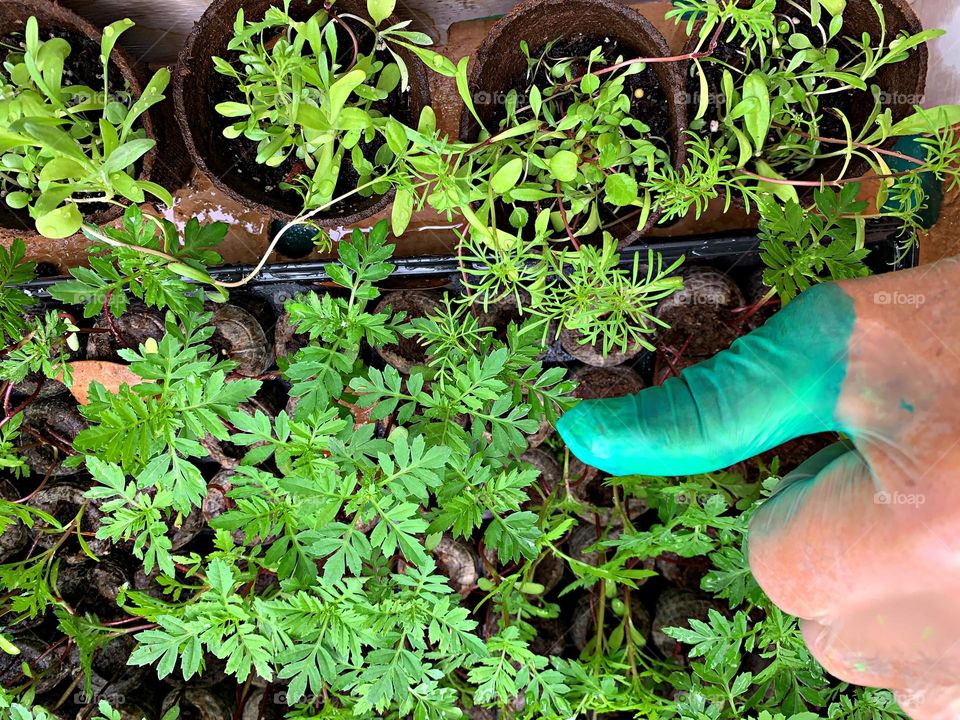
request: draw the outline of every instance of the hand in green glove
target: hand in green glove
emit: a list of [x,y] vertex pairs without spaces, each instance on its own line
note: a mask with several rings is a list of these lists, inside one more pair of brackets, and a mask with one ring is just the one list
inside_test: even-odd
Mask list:
[[955,314],[960,304],[960,262],[956,259],[910,271],[815,287],[795,300],[758,330],[736,341],[730,349],[659,386],[625,398],[582,402],[563,417],[557,427],[573,453],[583,461],[612,474],[687,475],[720,469],[802,435],[828,430],[845,432],[852,445],[838,444],[814,456],[786,478],[776,494],[753,515],[748,557],[756,580],[778,606],[800,618],[808,646],[829,672],[851,683],[893,688],[902,706],[916,720],[956,720],[960,715],[960,459],[960,323]]

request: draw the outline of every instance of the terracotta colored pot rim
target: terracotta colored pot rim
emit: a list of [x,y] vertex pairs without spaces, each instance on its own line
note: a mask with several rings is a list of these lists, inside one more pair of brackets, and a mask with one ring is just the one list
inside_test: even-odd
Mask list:
[[[549,41],[579,35],[614,36],[619,42],[648,57],[669,57],[671,52],[663,36],[641,13],[614,0],[524,0],[496,23],[475,53],[469,77],[469,87],[472,97],[484,93],[492,97],[508,88],[491,86],[491,79],[487,77],[499,68],[501,77],[510,71],[515,78],[523,71],[518,39],[530,39],[531,51]],[[672,165],[679,169],[686,160],[685,132],[688,126],[682,73],[678,63],[656,63],[649,66],[655,73],[668,102],[669,149]],[[621,248],[635,242],[659,220],[659,214],[652,212],[645,226],[625,233],[617,239]],[[475,140],[481,128],[468,112],[461,112],[460,138],[468,142]],[[615,221],[606,226],[621,224],[627,220]]]
[[[28,17],[35,16],[41,29],[61,29],[85,36],[99,47],[102,39],[101,30],[71,11],[49,0],[4,0],[0,5],[0,35],[16,32],[23,32]],[[144,88],[144,82],[136,62],[119,44],[114,47],[111,57],[111,64],[117,68],[135,96],[140,97]],[[36,235],[34,221],[26,211],[14,213],[7,207],[5,213],[0,213],[0,225],[10,229]],[[123,212],[123,207],[112,206],[83,217],[92,224],[102,225],[118,218]],[[159,148],[156,144],[142,159],[142,166],[137,180],[151,180]],[[147,137],[157,142],[157,134],[153,120],[149,111],[140,116],[139,121]]]
[[[244,206],[272,218],[288,221],[296,216],[271,204],[270,196],[265,192],[256,197],[231,185],[213,166],[211,146],[223,138],[218,123],[228,121],[218,115],[210,118],[218,129],[212,137],[206,136],[198,125],[197,113],[192,112],[188,94],[196,94],[196,88],[190,87],[192,77],[199,77],[202,87],[215,72],[211,57],[225,55],[237,10],[243,7],[247,21],[263,16],[258,7],[266,8],[272,4],[269,0],[214,0],[194,27],[181,51],[174,75],[173,86],[175,115],[180,126],[187,152],[196,166],[224,194]],[[402,49],[397,50],[407,64],[410,86],[407,96],[411,116],[415,118],[423,107],[430,104],[429,84],[425,67],[419,59]],[[386,208],[395,194],[392,189],[385,194],[369,198],[369,203],[351,214],[340,216],[322,215],[310,221],[322,227],[352,226]],[[365,4],[351,0],[339,0],[340,6],[349,5],[353,14],[367,16]],[[382,23],[387,25],[399,22],[395,16]],[[294,0],[292,9],[304,1]],[[276,203],[290,204],[277,198]]]

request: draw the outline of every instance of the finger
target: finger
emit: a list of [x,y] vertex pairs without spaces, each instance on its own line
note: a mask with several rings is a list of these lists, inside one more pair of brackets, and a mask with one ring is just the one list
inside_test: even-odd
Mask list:
[[[774,603],[789,614],[831,625],[833,618],[852,618],[870,608],[882,608],[892,595],[906,608],[914,608],[920,593],[931,585],[931,566],[941,562],[945,569],[955,552],[941,524],[929,521],[929,513],[935,504],[901,502],[879,488],[870,467],[859,450],[843,452],[836,445],[815,456],[797,470],[769,500],[759,507],[751,518],[748,545],[749,562],[755,578]],[[954,643],[959,634],[946,623],[957,614],[945,608],[937,635]],[[876,614],[908,627],[911,620],[898,618],[893,609],[877,610]],[[939,588],[951,582],[952,574],[934,575]],[[873,631],[867,626],[851,633],[855,636]]]
[[848,341],[854,328],[853,302],[838,285],[822,285],[804,293],[756,331],[734,342],[730,349],[662,384],[633,396],[581,402],[561,419],[557,429],[573,453],[582,461],[611,474],[690,475],[726,467],[802,435],[837,428],[835,410],[845,377]]
[[854,608],[837,616],[818,621],[802,620],[801,625],[806,643],[811,652],[829,673],[847,682],[874,687],[941,687],[956,684],[955,671],[958,659],[957,617],[952,597],[944,597],[943,590],[914,592],[903,588],[890,588],[891,596]]
[[899,705],[913,720],[956,720],[960,715],[960,685],[951,684],[947,686],[914,690],[895,691],[895,696]]

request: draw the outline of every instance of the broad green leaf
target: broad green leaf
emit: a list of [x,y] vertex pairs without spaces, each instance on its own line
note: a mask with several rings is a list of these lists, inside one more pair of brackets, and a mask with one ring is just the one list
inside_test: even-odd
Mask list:
[[[796,188],[792,185],[762,180],[758,184],[761,189],[774,195],[785,202],[791,202],[799,203],[799,197]],[[769,164],[762,160],[756,160],[755,163],[759,174],[772,180],[785,180],[784,176],[776,172]]]
[[523,158],[515,157],[507,161],[492,177],[490,183],[492,190],[496,193],[501,195],[512,189],[516,184],[523,172]]
[[574,152],[567,150],[559,150],[549,161],[550,174],[557,180],[564,183],[572,182],[577,178],[578,164],[578,158]]
[[960,123],[960,105],[942,105],[931,108],[919,110],[915,113],[894,124],[890,130],[891,135],[900,136],[915,134],[932,133]]
[[324,108],[331,123],[335,123],[337,117],[355,88],[366,80],[366,73],[362,70],[354,69],[344,75],[331,85],[328,92],[327,101]]
[[119,147],[107,157],[102,170],[108,175],[118,172],[122,172],[135,163],[155,146],[155,141],[147,138],[142,138],[129,141]]
[[755,148],[758,153],[764,147],[771,123],[770,97],[766,82],[766,77],[762,70],[755,70],[746,77],[743,84],[743,97],[745,102],[752,97],[757,102],[744,117],[744,124],[753,142]]
[[82,225],[83,219],[79,210],[74,203],[68,203],[44,215],[36,220],[36,226],[39,233],[45,237],[53,239],[59,239],[71,236],[78,232]]
[[120,35],[133,26],[134,22],[128,19],[123,19],[114,22],[104,28],[102,33],[101,48],[101,60],[106,64],[112,52],[115,45],[119,39]]
[[615,206],[621,207],[633,204],[638,198],[638,185],[636,180],[628,174],[622,173],[615,173],[610,175],[606,176],[604,185],[605,197],[606,201]]
[[375,25],[379,25],[393,13],[396,5],[396,0],[367,0],[367,9]]
[[220,114],[226,117],[240,117],[249,115],[252,112],[250,106],[244,103],[234,102],[222,102],[215,105],[215,110]]
[[398,236],[404,233],[410,221],[412,214],[414,197],[411,191],[406,188],[399,188],[396,192],[391,212],[391,222],[393,234]]

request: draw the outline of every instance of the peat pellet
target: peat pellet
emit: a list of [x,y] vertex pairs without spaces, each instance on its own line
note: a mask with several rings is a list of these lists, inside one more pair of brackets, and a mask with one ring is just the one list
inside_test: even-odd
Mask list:
[[540,557],[536,564],[532,578],[533,582],[537,583],[543,586],[543,596],[549,593],[558,586],[564,574],[566,566],[565,562],[560,558],[550,552]]
[[563,655],[566,643],[565,635],[567,628],[558,620],[535,620],[530,623],[535,627],[536,633],[530,642],[529,648],[532,652],[546,657]]
[[[94,322],[94,329],[101,332],[91,333],[87,339],[87,359],[95,360],[120,361],[118,350],[125,348],[137,350],[139,346],[151,339],[159,342],[166,333],[163,316],[159,311],[148,308],[142,304],[131,304],[127,311],[119,317],[112,316],[109,320],[102,314]],[[113,330],[110,326],[112,321]]]
[[542,499],[551,495],[556,487],[562,483],[563,475],[562,467],[552,452],[542,448],[530,448],[521,455],[521,460],[531,465],[538,471],[537,486],[529,488],[528,492],[530,503],[536,505],[540,504]]
[[689,628],[690,618],[707,622],[710,609],[724,610],[722,605],[706,597],[693,592],[672,588],[668,588],[658,597],[653,622],[652,637],[654,645],[665,658],[684,666],[689,665],[687,646],[666,634],[663,630],[668,627]]
[[72,668],[66,644],[50,651],[50,643],[31,635],[16,637],[14,643],[20,651],[19,656],[0,652],[0,686],[11,689],[30,681],[23,671],[23,665],[28,665],[33,680],[35,692],[41,694],[53,689],[67,678]]
[[63,598],[76,610],[83,612],[94,612],[102,618],[117,611],[116,601],[121,587],[130,580],[125,570],[117,564],[109,561],[101,560],[97,562],[89,560],[77,563],[61,563],[57,579],[57,588]]
[[232,709],[226,699],[217,692],[207,687],[190,686],[172,691],[164,698],[160,712],[165,713],[176,704],[180,706],[180,720],[224,720],[233,716]]
[[673,585],[681,589],[693,591],[699,591],[702,580],[712,566],[710,560],[703,556],[698,556],[687,558],[671,552],[665,552],[657,557],[655,565],[657,572],[665,579]]
[[272,349],[261,324],[252,314],[236,305],[224,304],[216,306],[210,323],[216,328],[208,342],[214,353],[223,358],[238,363],[235,372],[244,376],[260,376],[272,365]]
[[[122,549],[123,545],[96,538],[95,533],[100,527],[102,516],[97,502],[89,500],[84,496],[88,487],[68,479],[63,479],[47,485],[35,493],[25,504],[42,511],[53,517],[63,526],[69,525],[77,516],[81,507],[85,505],[80,525],[80,531],[86,533],[85,540],[91,551],[100,558],[109,554],[114,550]],[[35,535],[38,548],[48,549],[53,547],[60,538],[59,534],[43,531],[49,528],[43,521],[37,521],[31,530]],[[77,551],[79,556],[86,557],[78,546]],[[66,556],[61,547],[61,558]],[[76,533],[75,527],[71,532]]]
[[[583,651],[594,637],[597,624],[597,618],[596,599],[587,594],[579,600],[573,614],[573,618],[570,628],[570,639],[575,648],[579,651]],[[630,604],[632,626],[645,641],[650,636],[651,622],[649,612],[635,595]],[[604,610],[605,625],[608,632],[622,622],[623,618],[616,613],[613,602],[624,603],[621,599],[615,598],[607,601],[607,605]]]
[[282,358],[292,359],[296,352],[311,344],[309,338],[306,334],[297,332],[288,312],[284,311],[278,320],[275,330],[275,355],[278,361]]
[[468,594],[476,587],[480,574],[479,570],[480,562],[477,552],[471,547],[444,534],[432,552],[439,573],[447,577],[448,583],[453,590],[464,596]]
[[286,693],[282,686],[264,687],[253,688],[245,699],[241,716],[241,720],[283,720],[287,710]]
[[739,334],[731,322],[726,322],[732,309],[742,307],[745,303],[743,296],[737,285],[726,275],[714,269],[705,267],[691,267],[682,272],[684,288],[663,299],[654,312],[655,316],[670,327],[658,329],[655,335],[655,344],[660,347],[667,346],[689,358],[707,358],[728,347]]
[[751,274],[746,283],[746,299],[748,307],[744,310],[745,318],[742,323],[741,332],[745,334],[761,326],[775,314],[780,308],[780,303],[776,296],[768,298],[761,307],[756,306],[766,298],[770,290],[763,280],[763,270],[761,269]]
[[[6,562],[24,548],[30,538],[30,534],[23,523],[18,519],[5,526],[0,535],[0,563]],[[0,479],[0,498],[9,501],[17,500],[20,494],[17,490],[9,481]]]
[[630,368],[624,367],[599,368],[593,367],[585,367],[576,371],[572,379],[579,384],[573,394],[578,398],[585,400],[615,398],[638,393],[645,387],[645,383],[637,372]]
[[[619,538],[623,531],[622,525],[616,520],[612,526],[609,520],[598,528],[596,524],[586,523],[579,526],[570,533],[567,539],[567,546],[570,556],[583,563],[595,566],[599,565],[601,560],[601,548],[595,548],[601,540],[613,540]],[[637,564],[635,568],[652,570],[654,566],[654,558],[646,558]],[[648,578],[639,578],[635,582],[638,586],[645,584]],[[611,549],[606,549],[606,558],[612,557],[615,551]],[[607,528],[606,533],[602,532],[603,528]]]
[[583,343],[583,334],[577,330],[564,329],[560,334],[560,343],[562,348],[573,357],[589,366],[598,367],[610,367],[620,365],[635,358],[644,349],[638,342],[628,346],[625,351],[619,344],[612,348],[608,353],[604,353],[601,345],[595,344]]
[[167,535],[171,542],[171,551],[177,552],[195,538],[205,528],[205,522],[201,508],[197,507],[193,507],[187,515],[169,522],[169,528]]
[[[385,312],[389,307],[394,313],[405,312],[407,321],[429,315],[439,308],[439,304],[434,295],[425,292],[412,290],[405,290],[386,293],[376,306],[375,313]],[[427,358],[426,351],[418,337],[401,337],[397,343],[384,345],[375,349],[382,359],[402,373],[407,374],[414,366],[423,364]]]
[[61,477],[74,474],[76,470],[63,464],[68,454],[67,450],[72,444],[78,433],[87,428],[89,424],[79,411],[76,401],[70,395],[37,399],[24,410],[24,427],[29,429],[21,432],[19,440],[22,454],[35,474],[41,476]]

